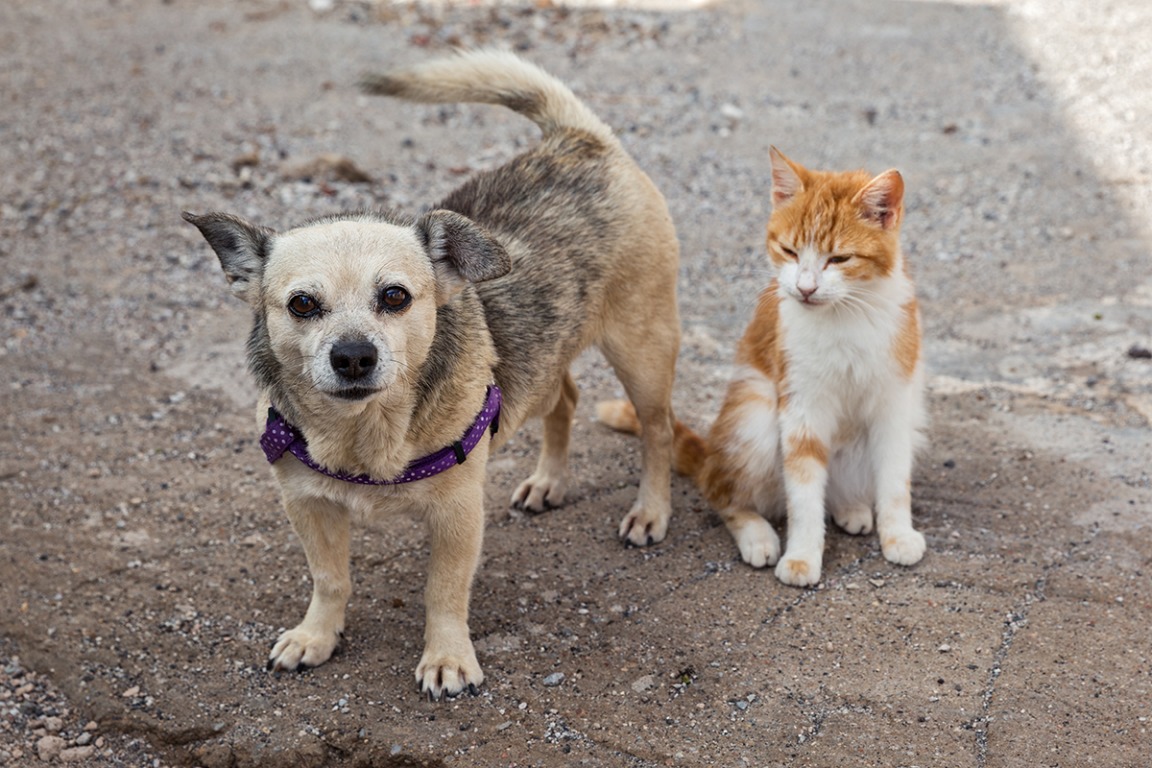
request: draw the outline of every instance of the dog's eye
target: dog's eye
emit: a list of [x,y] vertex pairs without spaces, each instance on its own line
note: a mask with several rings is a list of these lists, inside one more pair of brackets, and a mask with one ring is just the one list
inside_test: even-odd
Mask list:
[[295,316],[301,318],[308,318],[317,315],[321,310],[320,304],[312,297],[306,294],[301,293],[297,293],[290,298],[287,305],[290,312]]
[[383,289],[379,295],[379,303],[381,310],[393,312],[400,311],[407,307],[411,300],[411,296],[404,288],[397,286],[390,286]]

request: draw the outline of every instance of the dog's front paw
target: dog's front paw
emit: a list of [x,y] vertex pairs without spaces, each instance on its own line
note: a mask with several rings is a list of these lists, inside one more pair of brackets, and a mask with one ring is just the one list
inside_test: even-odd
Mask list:
[[341,634],[336,631],[310,629],[302,625],[283,633],[279,638],[269,654],[268,669],[275,671],[291,671],[302,667],[312,667],[321,665],[330,658],[341,638]]
[[466,652],[452,653],[441,653],[429,649],[425,651],[416,670],[416,680],[423,694],[434,700],[439,700],[441,696],[454,697],[467,689],[475,694],[477,687],[483,683],[484,676],[470,642]]
[[821,577],[822,557],[818,553],[814,555],[802,556],[787,554],[778,562],[775,571],[775,575],[782,583],[793,586],[809,586],[817,584]]
[[646,546],[661,542],[666,537],[670,514],[668,509],[656,511],[637,500],[630,511],[621,521],[619,529],[619,537],[627,544],[638,546]]
[[920,561],[926,550],[926,541],[923,534],[911,528],[907,528],[894,531],[887,531],[881,535],[881,544],[884,557],[890,562],[901,565],[910,566]]
[[518,487],[512,497],[512,503],[515,508],[534,513],[538,513],[559,506],[563,503],[566,487],[566,478],[561,474],[536,471]]

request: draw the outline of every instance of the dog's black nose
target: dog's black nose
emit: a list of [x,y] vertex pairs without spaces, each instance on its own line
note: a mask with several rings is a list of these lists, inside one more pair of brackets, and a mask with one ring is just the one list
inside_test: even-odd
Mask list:
[[347,379],[352,380],[360,379],[372,372],[377,362],[377,350],[372,343],[365,341],[350,341],[335,344],[332,348],[330,355],[330,363],[334,371]]

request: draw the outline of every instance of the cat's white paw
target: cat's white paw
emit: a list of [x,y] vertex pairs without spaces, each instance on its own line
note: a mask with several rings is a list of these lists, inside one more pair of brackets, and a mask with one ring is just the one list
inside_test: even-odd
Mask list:
[[861,535],[871,533],[873,526],[873,516],[871,507],[866,504],[850,505],[843,509],[837,508],[833,510],[833,519],[840,528],[850,534]]
[[775,570],[776,577],[783,583],[793,586],[809,586],[817,584],[820,580],[822,562],[819,554],[805,557],[787,554],[777,564]]
[[901,565],[910,566],[921,560],[926,550],[926,541],[923,534],[911,528],[888,531],[881,535],[881,544],[884,557],[890,562]]
[[555,474],[537,471],[525,481],[519,485],[512,497],[512,503],[514,507],[530,512],[537,513],[559,506],[563,503],[566,487],[566,478],[563,473]]
[[762,518],[758,517],[747,521],[733,535],[742,558],[744,562],[755,568],[761,568],[775,564],[780,556],[781,545],[778,536],[770,523]]

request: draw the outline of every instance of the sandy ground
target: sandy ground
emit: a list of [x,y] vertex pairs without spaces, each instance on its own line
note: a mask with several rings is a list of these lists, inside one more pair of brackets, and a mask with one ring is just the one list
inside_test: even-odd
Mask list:
[[[0,766],[69,761],[95,766],[794,766],[1147,766],[1152,749],[1151,591],[1152,235],[1152,6],[1142,1],[951,3],[878,0],[732,0],[685,12],[518,7],[456,8],[340,2],[319,14],[302,1],[56,1],[0,5]],[[914,479],[915,512],[931,551],[912,569],[886,564],[874,539],[829,532],[823,583],[800,591],[742,564],[726,531],[686,481],[674,484],[675,517],[667,541],[647,550],[624,549],[614,535],[638,483],[638,445],[593,423],[591,404],[620,390],[597,354],[581,358],[570,504],[537,518],[510,512],[506,499],[533,465],[539,431],[530,426],[493,460],[487,494],[490,523],[472,604],[472,631],[488,680],[480,695],[433,704],[418,697],[412,675],[421,647],[426,542],[416,521],[371,522],[357,529],[348,641],[331,663],[305,674],[270,675],[263,664],[272,640],[301,616],[310,593],[305,564],[255,442],[252,387],[242,364],[248,310],[227,295],[214,258],[179,211],[227,210],[279,227],[334,210],[375,205],[416,212],[476,169],[496,165],[536,139],[528,121],[493,107],[426,107],[360,98],[351,85],[361,71],[422,59],[462,43],[511,45],[563,78],[612,125],[668,198],[683,244],[681,299],[685,337],[675,398],[679,416],[701,427],[716,413],[736,340],[768,271],[762,245],[771,143],[813,168],[901,168],[909,188],[905,244],[923,297],[933,425]],[[300,170],[323,153],[342,153],[371,179],[357,182]]]

